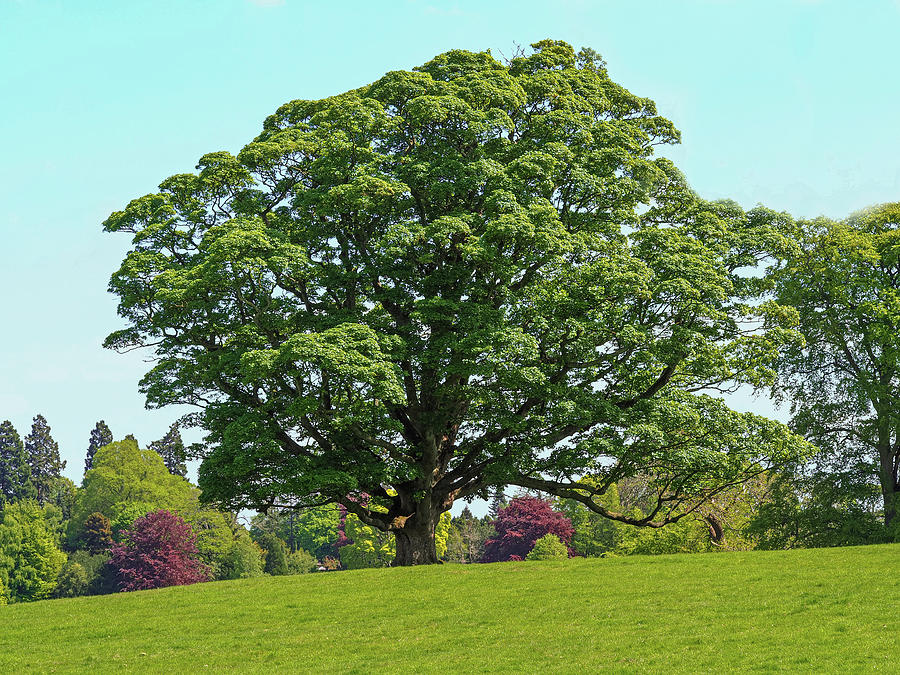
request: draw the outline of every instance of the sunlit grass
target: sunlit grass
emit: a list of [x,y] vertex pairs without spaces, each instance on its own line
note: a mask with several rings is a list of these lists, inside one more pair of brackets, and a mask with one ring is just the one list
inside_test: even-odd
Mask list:
[[802,551],[734,553],[373,570],[221,582],[151,591],[0,607],[0,672],[93,670],[188,671],[236,669],[263,672],[454,672],[735,671],[801,670],[823,672],[896,671],[895,643],[900,627],[900,545]]

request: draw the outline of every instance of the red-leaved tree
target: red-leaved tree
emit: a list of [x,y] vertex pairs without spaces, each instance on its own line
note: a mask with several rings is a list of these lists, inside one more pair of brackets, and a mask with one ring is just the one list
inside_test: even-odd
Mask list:
[[568,544],[574,532],[572,524],[566,516],[553,510],[550,503],[542,499],[531,497],[512,498],[508,506],[500,510],[494,522],[495,536],[486,541],[482,562],[494,562],[516,560],[523,560],[534,546],[537,539],[549,533],[556,535],[563,542]]
[[122,544],[113,544],[109,564],[115,572],[119,590],[126,591],[148,589],[190,584],[205,581],[209,578],[209,569],[197,559],[196,538],[189,524],[177,515],[165,510],[158,510],[136,520],[130,529],[124,533]]

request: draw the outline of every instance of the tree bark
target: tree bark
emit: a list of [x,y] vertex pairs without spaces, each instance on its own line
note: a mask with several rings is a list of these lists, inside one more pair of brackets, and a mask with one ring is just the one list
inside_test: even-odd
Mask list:
[[897,514],[897,492],[896,479],[893,469],[893,453],[890,446],[879,446],[880,462],[880,468],[879,475],[883,499],[885,527],[890,532]]
[[409,525],[400,530],[395,530],[396,554],[394,559],[393,566],[407,566],[427,564],[435,564],[439,562],[436,552],[434,533],[434,523],[422,525]]

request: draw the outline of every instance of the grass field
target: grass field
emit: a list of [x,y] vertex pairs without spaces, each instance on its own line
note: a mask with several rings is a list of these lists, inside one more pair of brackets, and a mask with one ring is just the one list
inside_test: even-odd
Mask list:
[[0,672],[105,671],[171,672],[236,670],[260,672],[638,672],[807,671],[826,672],[899,671],[896,648],[900,619],[900,545],[855,548],[623,558],[375,570],[217,582],[177,588],[0,607]]

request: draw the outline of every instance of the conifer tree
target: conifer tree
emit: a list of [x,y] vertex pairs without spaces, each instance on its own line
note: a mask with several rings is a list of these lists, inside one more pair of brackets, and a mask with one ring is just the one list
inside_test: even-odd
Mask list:
[[35,490],[31,480],[31,471],[26,460],[25,450],[20,436],[10,421],[6,420],[0,426],[0,503],[34,497]]
[[185,477],[187,472],[186,463],[186,450],[177,423],[173,423],[170,427],[166,435],[161,439],[150,444],[150,449],[158,453],[163,459],[166,466],[171,474]]
[[505,495],[502,491],[498,491],[494,495],[489,505],[489,509],[488,513],[491,520],[496,520],[501,510],[507,506],[508,502]]
[[61,460],[57,443],[50,434],[51,429],[46,420],[41,414],[34,417],[31,433],[24,439],[24,446],[26,458],[31,470],[31,478],[35,488],[37,500],[42,504],[47,502],[55,482],[65,467],[66,462]]
[[113,441],[113,435],[104,420],[99,420],[91,432],[85,462],[85,473],[93,468],[93,458],[97,450]]

